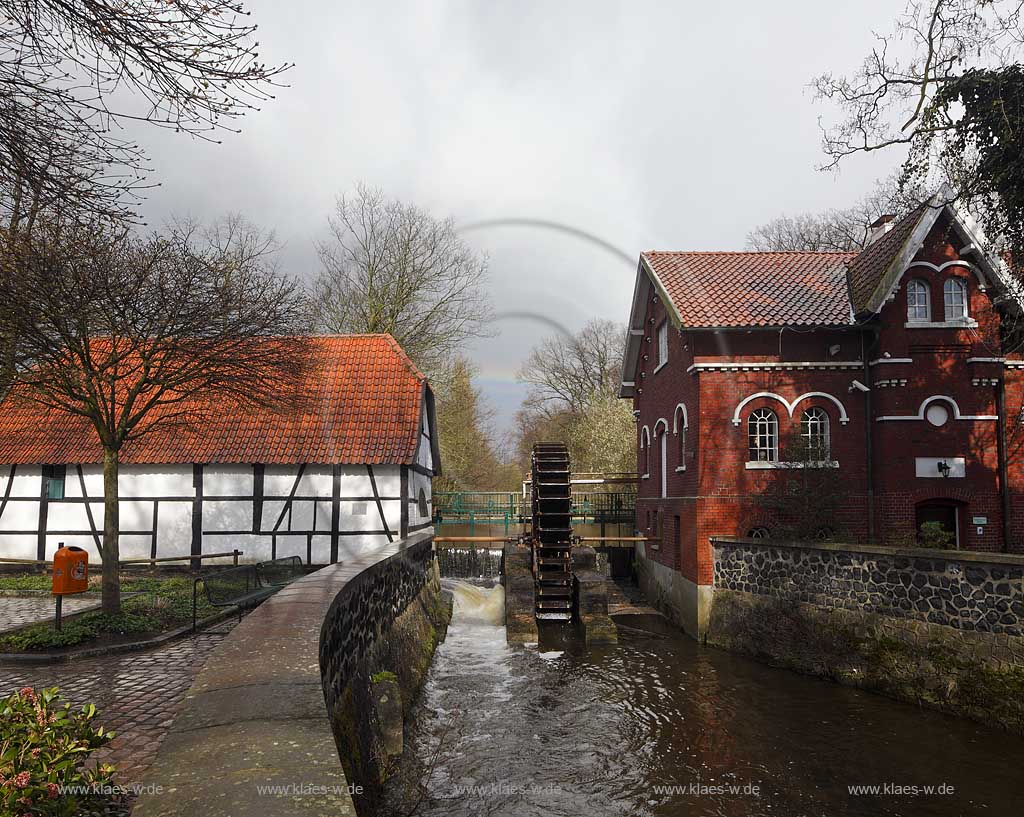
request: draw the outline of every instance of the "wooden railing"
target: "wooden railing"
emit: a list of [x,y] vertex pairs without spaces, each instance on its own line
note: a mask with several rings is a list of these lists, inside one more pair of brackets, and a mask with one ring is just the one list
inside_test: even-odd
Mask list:
[[[243,555],[243,551],[236,549],[232,551],[206,554],[140,559],[119,560],[119,566],[142,564],[149,564],[173,562],[185,562],[200,561],[206,559],[232,557],[234,566],[238,564],[239,556]],[[0,558],[0,564],[30,565],[39,566],[52,566],[52,560],[40,560],[5,558]]]

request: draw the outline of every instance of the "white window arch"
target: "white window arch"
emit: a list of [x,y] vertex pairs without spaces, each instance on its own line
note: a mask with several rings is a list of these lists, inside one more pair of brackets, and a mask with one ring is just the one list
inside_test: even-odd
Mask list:
[[778,462],[778,420],[775,412],[767,408],[754,409],[748,419],[748,442],[749,460],[756,462]]
[[950,277],[945,282],[943,288],[944,316],[946,321],[954,321],[968,317],[967,288],[965,281],[958,277]]
[[931,320],[930,288],[927,282],[921,279],[911,279],[907,287],[907,321],[912,322],[927,322]]
[[810,461],[821,462],[830,460],[830,422],[828,414],[823,408],[813,406],[803,411],[801,418],[801,435],[806,450],[805,454]]

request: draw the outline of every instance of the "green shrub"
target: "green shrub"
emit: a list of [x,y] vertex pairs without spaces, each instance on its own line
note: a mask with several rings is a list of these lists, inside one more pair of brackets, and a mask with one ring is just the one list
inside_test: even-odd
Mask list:
[[954,534],[944,528],[940,522],[932,521],[923,523],[920,527],[918,537],[918,542],[921,547],[937,549],[946,549],[950,547],[954,544]]
[[117,791],[112,777],[114,769],[105,763],[88,769],[86,763],[91,753],[111,740],[114,733],[92,726],[97,709],[91,704],[76,712],[60,699],[57,688],[36,690],[26,687],[0,700],[0,815],[70,817],[74,815],[128,814],[122,799],[102,792]]
[[[0,651],[15,652],[53,649],[78,645],[103,636],[139,635],[169,630],[191,623],[192,611],[192,579],[182,576],[167,578],[140,577],[122,581],[123,592],[142,592],[138,595],[123,599],[121,612],[113,616],[98,610],[80,614],[65,620],[60,632],[54,631],[52,622],[38,623],[0,637]],[[201,592],[197,601],[197,613],[200,619],[216,611]]]

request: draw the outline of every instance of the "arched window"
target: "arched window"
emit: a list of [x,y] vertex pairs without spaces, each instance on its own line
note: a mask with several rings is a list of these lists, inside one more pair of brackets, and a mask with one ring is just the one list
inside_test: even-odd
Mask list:
[[418,491],[417,506],[418,514],[420,518],[426,518],[429,514],[428,502],[424,488],[422,487]]
[[685,469],[686,465],[686,450],[688,425],[685,404],[678,404],[674,412],[673,419],[673,431],[676,437],[677,470]]
[[747,531],[747,537],[757,539],[766,539],[770,538],[770,530],[764,526],[757,526]]
[[660,434],[660,464],[660,489],[662,498],[667,498],[667,455],[668,451],[667,446],[667,425],[662,427]]
[[830,434],[829,417],[826,411],[819,407],[811,407],[804,411],[801,418],[801,434],[806,450],[807,460],[820,462],[830,460]]
[[649,476],[650,470],[650,435],[648,427],[644,426],[641,431],[640,444],[641,455],[640,457],[642,476]]
[[967,307],[967,288],[963,279],[953,276],[945,281],[943,289],[945,320],[952,321],[966,318],[968,314]]
[[748,437],[749,459],[753,461],[775,462],[778,458],[778,422],[776,414],[772,410],[765,408],[753,410],[748,420]]
[[907,319],[911,322],[927,322],[931,320],[930,294],[929,286],[925,281],[918,279],[913,279],[907,285]]

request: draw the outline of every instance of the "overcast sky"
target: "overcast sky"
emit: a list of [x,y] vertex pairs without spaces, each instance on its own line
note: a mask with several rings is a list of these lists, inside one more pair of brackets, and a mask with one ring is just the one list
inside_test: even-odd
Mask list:
[[[150,194],[143,210],[152,224],[174,213],[210,218],[233,210],[274,231],[284,243],[284,269],[308,277],[318,269],[313,242],[324,235],[334,197],[361,180],[463,225],[518,219],[556,222],[597,236],[630,259],[571,234],[533,226],[495,226],[466,230],[466,239],[491,257],[490,289],[498,313],[534,312],[575,330],[593,316],[627,320],[637,257],[642,250],[742,249],[748,229],[777,215],[850,204],[898,162],[895,156],[856,160],[838,176],[815,171],[821,159],[818,117],[836,113],[813,99],[807,85],[818,72],[846,72],[861,60],[871,44],[872,31],[888,31],[903,0],[867,0],[846,4],[800,1],[711,3],[675,2],[353,2],[248,0],[267,60],[296,62],[277,98],[242,121],[243,132],[216,146],[152,129],[141,134],[162,185]],[[496,322],[496,335],[467,349],[480,369],[479,384],[498,411],[500,431],[523,396],[513,374],[532,344],[551,329],[542,322],[511,316]]]

